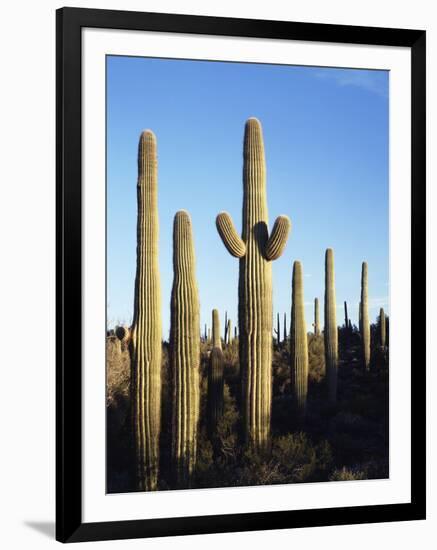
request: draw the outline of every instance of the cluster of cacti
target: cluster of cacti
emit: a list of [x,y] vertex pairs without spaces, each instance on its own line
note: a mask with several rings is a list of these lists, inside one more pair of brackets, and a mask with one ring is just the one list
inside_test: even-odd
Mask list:
[[368,269],[367,262],[362,262],[361,289],[361,294],[360,311],[362,347],[363,362],[366,370],[368,370],[370,365],[370,326],[368,310]]
[[239,258],[239,346],[242,380],[243,425],[245,441],[254,448],[263,451],[269,447],[270,431],[272,376],[272,290],[271,261],[279,257],[284,249],[290,228],[289,218],[281,215],[276,221],[269,236],[266,191],[266,175],[263,138],[260,122],[253,117],[246,122],[244,139],[243,170],[243,206],[242,237],[239,236],[229,215],[223,212],[217,216],[216,225],[225,246],[232,256]]
[[136,459],[136,467],[137,485],[140,490],[156,490],[158,481],[161,404],[161,305],[158,257],[158,240],[159,236],[157,194],[157,166],[156,139],[153,133],[148,130],[142,133],[139,141],[138,158],[137,200],[138,206],[137,229],[137,259],[135,285],[133,322],[131,328],[121,327],[117,328],[117,335],[122,342],[128,343],[131,359],[131,374],[132,418]]
[[326,373],[329,401],[335,404],[337,397],[337,377],[338,355],[338,331],[336,319],[336,303],[335,284],[334,257],[332,249],[327,249],[325,256],[325,298],[324,305],[325,327],[324,333]]
[[173,234],[173,264],[174,274],[171,298],[170,355],[173,393],[172,398],[173,407],[172,416],[172,461],[176,483],[180,486],[189,486],[192,473],[196,462],[197,440],[197,431],[199,415],[199,383],[200,343],[199,302],[195,268],[195,256],[191,220],[187,212],[179,211],[175,216]]
[[302,266],[300,262],[296,261],[293,266],[292,289],[291,327],[290,338],[291,378],[291,384],[294,401],[299,416],[304,416],[306,408],[306,404],[308,387],[308,349],[304,305],[303,279]]

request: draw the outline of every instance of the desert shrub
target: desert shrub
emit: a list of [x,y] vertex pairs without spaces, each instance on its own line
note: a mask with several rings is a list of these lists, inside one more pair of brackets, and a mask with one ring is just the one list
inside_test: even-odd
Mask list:
[[106,339],[106,357],[107,361],[106,376],[107,391],[106,394],[107,406],[115,405],[116,401],[122,398],[128,399],[130,386],[130,359],[127,347],[120,342],[115,336],[111,336]]
[[366,479],[365,473],[362,471],[350,469],[344,467],[340,469],[335,469],[329,478],[330,481],[344,481],[361,480]]

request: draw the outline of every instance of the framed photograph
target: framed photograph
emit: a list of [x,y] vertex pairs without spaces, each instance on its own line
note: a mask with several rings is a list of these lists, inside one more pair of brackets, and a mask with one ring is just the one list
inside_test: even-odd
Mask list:
[[425,31],[85,9],[62,8],[57,15],[57,540],[68,542],[425,519]]

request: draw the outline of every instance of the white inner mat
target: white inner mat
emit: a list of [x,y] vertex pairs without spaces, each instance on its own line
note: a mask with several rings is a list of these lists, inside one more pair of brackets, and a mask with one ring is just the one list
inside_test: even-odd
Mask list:
[[[410,195],[411,151],[410,135],[411,95],[410,48],[402,48],[315,43],[292,41],[201,36],[133,31],[83,29],[82,90],[83,112],[83,191],[83,343],[82,367],[83,447],[83,522],[95,522],[183,516],[239,513],[411,502],[410,458],[411,454],[410,337],[411,319]],[[105,197],[105,55],[112,55],[221,60],[306,65],[385,69],[390,72],[390,479],[347,482],[298,484],[274,486],[246,487],[106,495],[105,432]]]

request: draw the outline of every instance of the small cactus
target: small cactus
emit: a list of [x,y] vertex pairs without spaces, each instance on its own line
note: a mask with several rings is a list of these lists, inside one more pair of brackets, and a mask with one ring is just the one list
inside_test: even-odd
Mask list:
[[294,401],[298,415],[301,417],[305,416],[308,386],[308,352],[307,335],[305,317],[302,264],[297,260],[293,266],[292,289],[291,330],[290,336],[291,378],[291,384]]
[[230,345],[232,344],[232,324],[231,319],[228,319],[227,324],[227,344]]
[[385,349],[386,345],[386,320],[385,313],[383,308],[380,308],[379,324],[380,332],[380,340],[381,348]]
[[243,210],[242,237],[239,236],[229,215],[224,212],[218,215],[216,221],[217,229],[226,248],[232,256],[239,258],[239,352],[242,374],[242,395],[243,429],[245,441],[250,446],[259,451],[267,450],[270,445],[270,429],[272,385],[272,287],[271,262],[280,256],[285,247],[291,223],[286,215],[278,217],[269,236],[266,191],[266,174],[262,131],[260,122],[253,117],[246,122],[244,139],[243,168]]
[[368,308],[368,269],[367,262],[362,262],[361,289],[361,326],[362,348],[363,362],[366,370],[370,369],[370,326]]
[[319,311],[319,302],[318,298],[315,298],[314,303],[314,333],[315,337],[320,335],[320,330]]
[[287,341],[287,328],[286,313],[284,313],[284,328],[283,332],[284,336],[284,342],[286,345]]
[[279,345],[281,340],[280,335],[280,317],[278,312],[277,315],[277,327],[275,331],[275,332],[277,336],[277,344]]
[[212,342],[213,348],[216,347],[222,350],[222,346],[220,332],[220,322],[219,313],[217,309],[212,310]]
[[332,249],[327,249],[325,256],[325,327],[324,334],[325,352],[326,374],[328,390],[328,398],[331,403],[335,403],[337,398],[337,377],[338,355],[338,332],[336,320],[335,272],[334,271],[334,257]]
[[344,301],[344,305],[345,323],[345,328],[348,329],[349,327],[349,323],[348,312],[347,303],[348,302]]
[[217,425],[223,415],[224,401],[224,358],[222,350],[220,348],[214,347],[211,352],[209,360],[208,373],[208,392],[207,399],[208,421],[208,433],[210,438],[212,438],[216,431]]
[[177,486],[188,487],[196,463],[197,443],[197,433],[199,413],[199,375],[200,353],[199,303],[195,267],[195,257],[191,221],[188,212],[180,211],[175,214],[173,234],[173,260],[174,276],[171,297],[170,358],[172,377],[173,400],[172,423],[172,462]]

